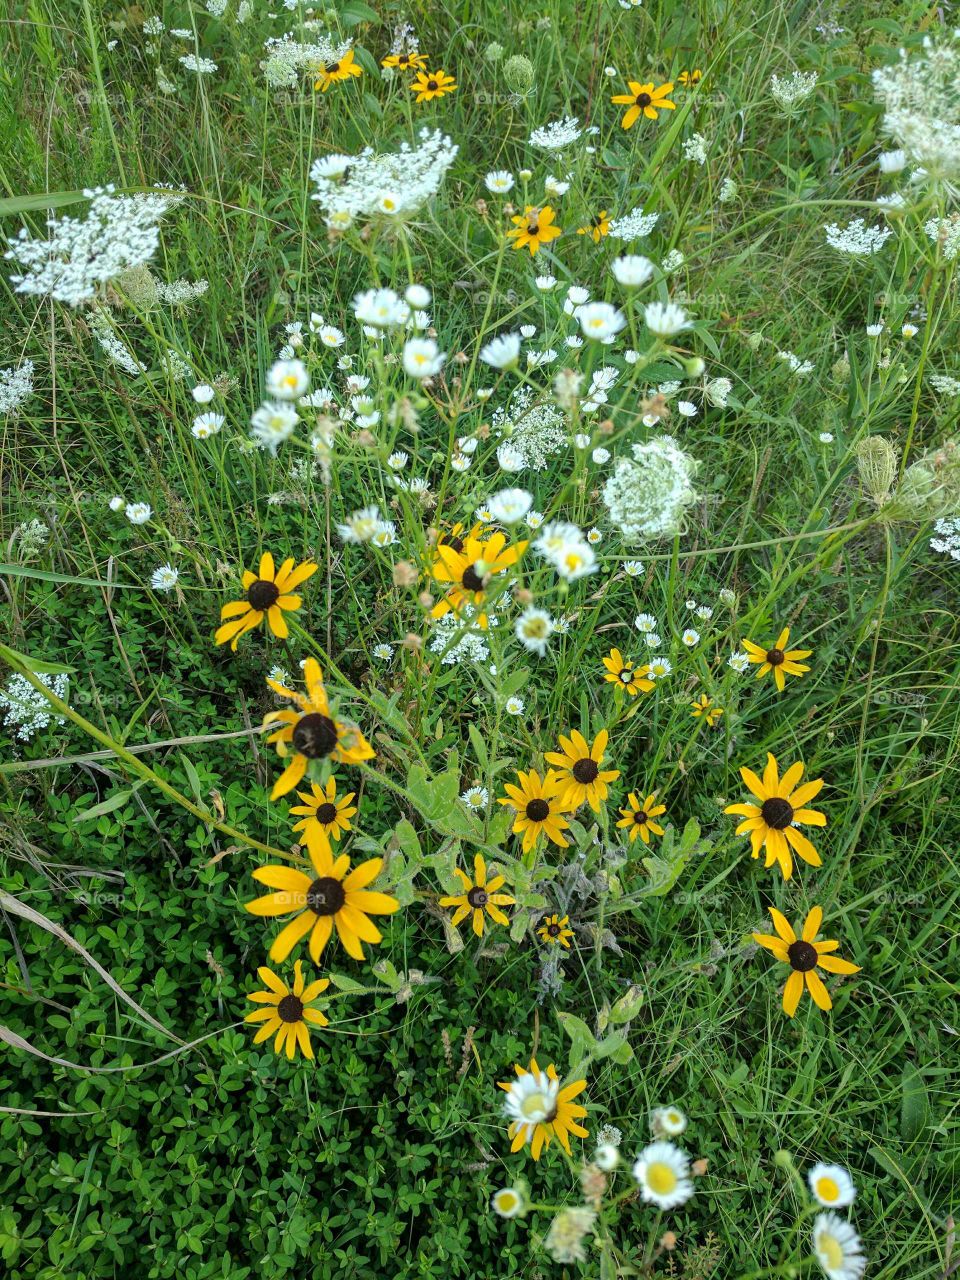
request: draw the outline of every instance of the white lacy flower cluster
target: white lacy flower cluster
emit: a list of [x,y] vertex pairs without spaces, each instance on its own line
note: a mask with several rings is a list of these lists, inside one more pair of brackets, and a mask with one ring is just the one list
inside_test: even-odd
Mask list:
[[95,339],[113,363],[134,377],[146,372],[146,366],[138,360],[114,329],[110,315],[106,308],[97,307],[90,312],[88,318],[91,331]]
[[[438,619],[434,625],[432,639],[429,646],[430,651],[441,655],[441,664],[452,665],[464,662],[484,662],[491,656],[484,633],[475,620],[475,612],[470,605],[463,607],[458,614],[452,611]],[[492,615],[488,615],[488,625],[497,626],[497,619]]]
[[33,392],[33,382],[34,366],[32,361],[27,360],[18,366],[0,370],[0,416],[14,413]]
[[924,229],[930,240],[935,244],[939,244],[943,258],[949,261],[955,260],[960,252],[960,215],[954,214],[946,219],[931,219],[925,223]]
[[609,228],[609,235],[613,238],[628,243],[648,235],[654,228],[659,218],[659,213],[645,213],[642,208],[638,208],[623,217],[611,220]]
[[379,154],[368,146],[357,156],[329,155],[314,161],[310,175],[317,188],[311,198],[321,206],[329,226],[339,228],[347,227],[355,218],[382,215],[396,218],[416,211],[437,192],[458,151],[451,139],[439,131],[423,128],[419,135],[419,145],[402,144],[399,153]]
[[568,443],[568,434],[565,417],[561,409],[550,399],[536,399],[532,388],[523,385],[513,393],[507,405],[497,409],[491,418],[491,427],[495,437],[503,441],[496,452],[502,470],[515,472],[527,469],[542,471],[547,467],[548,460]]
[[313,34],[310,30],[312,24],[306,23],[303,29],[311,34],[311,39],[306,42],[297,38],[297,33],[291,32],[267,40],[264,46],[267,55],[260,65],[268,84],[273,88],[295,88],[304,74],[317,72],[321,67],[340,61],[353,45],[351,41],[335,43],[328,34]]
[[[3,723],[20,741],[28,741],[37,732],[53,722],[59,725],[65,723],[64,717],[54,714],[47,699],[23,675],[15,674],[10,676],[4,689],[0,691],[0,710],[5,711]],[[66,674],[51,676],[38,673],[37,678],[59,698],[65,701],[67,696],[69,681]]]
[[805,72],[795,71],[783,78],[775,74],[770,79],[770,93],[780,108],[787,113],[795,111],[813,92],[816,86],[818,77],[816,72]]
[[898,145],[908,159],[924,171],[920,176],[948,180],[960,178],[960,43],[955,32],[952,40],[936,43],[927,36],[920,51],[901,50],[898,61],[892,65],[874,70],[872,77],[875,93],[884,106],[883,129]]
[[960,561],[960,519],[938,519],[934,526],[937,537],[931,538],[929,544],[932,550],[949,556],[953,559]]
[[692,482],[699,464],[680,449],[671,437],[664,435],[646,443],[632,445],[633,460],[621,459],[604,487],[603,498],[612,522],[627,539],[664,536],[678,532],[686,511],[698,499]]
[[114,187],[106,187],[83,191],[91,204],[85,220],[68,217],[48,219],[49,239],[33,238],[27,228],[22,228],[4,255],[24,268],[23,273],[10,276],[18,293],[48,296],[75,307],[93,298],[99,285],[104,284],[128,269],[142,265],[151,259],[159,244],[159,222],[174,202],[165,195],[144,194],[119,197],[113,195]]
[[827,244],[837,251],[852,256],[865,257],[879,252],[893,233],[892,229],[868,226],[861,217],[844,226],[834,223],[825,226]]
[[570,146],[580,138],[582,131],[577,118],[569,116],[539,127],[532,132],[529,139],[531,145],[550,152],[560,151]]

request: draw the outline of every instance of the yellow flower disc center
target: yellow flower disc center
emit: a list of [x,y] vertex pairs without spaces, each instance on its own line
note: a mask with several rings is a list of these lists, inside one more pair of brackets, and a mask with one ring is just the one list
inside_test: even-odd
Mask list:
[[844,1265],[844,1255],[842,1247],[834,1236],[824,1233],[818,1238],[818,1249],[826,1257],[827,1267],[831,1270],[839,1270]]
[[667,1163],[655,1162],[648,1167],[647,1174],[647,1182],[650,1188],[658,1195],[668,1195],[676,1189],[678,1179],[674,1171]]
[[817,1182],[817,1194],[822,1200],[833,1203],[839,1198],[839,1188],[836,1182],[830,1177],[821,1177]]
[[538,1091],[526,1096],[521,1105],[521,1112],[526,1120],[534,1122],[543,1122],[549,1114],[552,1104],[548,1096],[542,1092]]

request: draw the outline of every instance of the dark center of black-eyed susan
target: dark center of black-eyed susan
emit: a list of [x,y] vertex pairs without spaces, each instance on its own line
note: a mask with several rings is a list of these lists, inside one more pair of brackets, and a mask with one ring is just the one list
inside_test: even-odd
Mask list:
[[474,886],[466,893],[467,901],[472,908],[477,909],[481,909],[486,906],[489,898],[487,890],[479,886]]
[[536,798],[529,801],[526,806],[525,812],[528,819],[534,822],[542,822],[548,817],[550,811],[548,802],[541,798]]
[[410,60],[410,55],[405,53],[398,56],[398,66],[405,67],[409,64]]
[[436,91],[439,87],[437,79],[430,79],[427,83],[427,87],[429,91]]
[[474,565],[470,564],[465,570],[462,576],[462,584],[465,589],[472,592],[481,592],[484,588],[484,583],[482,578],[477,572]]
[[642,92],[635,97],[635,104],[640,107],[644,108],[650,105],[652,101],[651,97],[647,92]]
[[595,781],[599,773],[599,767],[596,761],[588,757],[576,761],[571,771],[574,778],[579,784],[588,785]]
[[441,537],[441,545],[445,545],[450,547],[459,555],[463,550],[464,544],[463,539],[455,535]]
[[774,648],[766,652],[766,661],[772,666],[780,666],[785,660],[785,655],[783,651],[777,648]]
[[296,1023],[302,1020],[304,1005],[300,998],[292,994],[288,994],[279,1001],[277,1007],[277,1013],[281,1021],[288,1023]]
[[320,877],[312,882],[307,892],[307,906],[311,911],[320,916],[329,916],[334,915],[345,905],[346,895],[342,882],[332,877]]
[[329,716],[314,712],[302,716],[293,731],[292,742],[295,751],[309,759],[317,759],[327,757],[337,745],[338,737],[336,724]]
[[340,70],[340,62],[334,62],[326,65],[326,71],[329,76],[335,74]]
[[761,816],[768,827],[778,830],[783,830],[791,824],[794,814],[794,809],[788,801],[780,797],[771,797],[764,801],[761,807]]
[[788,946],[787,953],[792,968],[799,972],[808,972],[816,967],[818,959],[818,954],[814,945],[808,941],[798,940]]
[[264,612],[274,605],[279,598],[280,592],[274,582],[261,579],[257,579],[249,588],[247,592],[247,600],[253,609]]
[[591,224],[594,229],[602,229],[604,221],[603,216],[597,215],[591,220]]
[[559,937],[561,930],[559,924],[552,923],[547,926],[547,932],[550,937]]
[[648,814],[643,810],[639,810],[634,813],[634,818],[633,820],[636,825],[645,825],[649,820]]
[[539,236],[540,232],[539,223],[534,221],[528,223],[527,228],[526,228],[528,236],[535,238]]
[[333,803],[328,801],[319,805],[316,810],[316,817],[319,822],[323,824],[330,824],[337,818],[337,806]]

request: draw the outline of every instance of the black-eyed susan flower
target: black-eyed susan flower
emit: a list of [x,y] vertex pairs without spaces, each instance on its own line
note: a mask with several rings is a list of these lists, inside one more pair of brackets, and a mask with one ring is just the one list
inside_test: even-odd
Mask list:
[[494,922],[508,927],[510,921],[501,908],[516,903],[511,895],[501,892],[506,878],[501,874],[488,879],[486,864],[482,855],[477,853],[474,860],[474,875],[472,879],[459,867],[453,869],[464,887],[464,894],[442,897],[438,905],[455,908],[451,923],[456,926],[472,914],[472,928],[477,937],[483,936],[486,913]]
[[647,678],[650,666],[634,664],[630,659],[624,659],[619,649],[613,647],[608,655],[602,659],[603,665],[606,669],[604,680],[622,689],[631,697],[637,696],[640,692],[650,692],[654,687],[654,681]]
[[839,946],[839,942],[832,940],[817,942],[816,938],[822,924],[823,912],[821,907],[815,905],[807,915],[799,938],[783,914],[773,907],[768,908],[777,936],[753,933],[754,941],[771,952],[777,960],[790,965],[792,971],[783,989],[783,1008],[788,1017],[793,1018],[805,986],[817,1006],[826,1012],[832,1008],[832,1000],[817,971],[818,967],[830,973],[849,975],[860,971],[860,967],[832,954]]
[[362,75],[362,67],[355,61],[353,50],[348,50],[338,59],[317,68],[315,72],[316,77],[314,89],[326,93],[332,84]]
[[467,605],[478,611],[477,624],[486,630],[488,620],[483,608],[492,580],[517,563],[529,543],[525,540],[508,547],[506,537],[501,531],[482,539],[478,525],[463,538],[452,533],[436,546],[437,558],[430,571],[433,578],[444,590],[444,596],[433,606],[432,615],[435,619],[444,616],[452,610],[459,614]]
[[239,638],[266,619],[272,633],[279,638],[287,638],[289,631],[283,613],[298,611],[302,603],[301,597],[291,593],[317,571],[318,565],[308,560],[297,565],[293,558],[286,559],[277,571],[272,554],[264,553],[260,559],[258,573],[244,571],[241,583],[246,593],[246,599],[226,603],[221,610],[221,625],[215,633],[215,642],[220,645],[230,640],[231,650],[236,650]]
[[368,917],[395,913],[400,903],[391,895],[368,889],[382,870],[383,858],[366,860],[351,871],[349,857],[345,852],[334,858],[329,850],[310,851],[313,875],[291,866],[268,866],[255,869],[252,878],[276,891],[245,904],[247,912],[262,917],[293,916],[273,941],[268,954],[273,961],[283,962],[308,933],[310,958],[317,963],[332,934],[334,926],[345,949],[351,957],[361,961],[364,957],[362,943],[379,943],[383,936]]
[[498,798],[498,803],[510,806],[515,810],[516,816],[512,831],[523,836],[522,847],[524,852],[529,852],[534,846],[541,833],[557,845],[566,848],[569,844],[562,831],[570,826],[565,816],[570,810],[564,799],[566,787],[556,772],[550,769],[542,780],[536,770],[517,771],[519,785],[504,783],[506,797]]
[[587,1138],[588,1132],[577,1121],[587,1114],[585,1107],[572,1101],[587,1087],[585,1078],[562,1087],[554,1065],[550,1064],[545,1071],[541,1071],[535,1059],[531,1059],[529,1070],[515,1065],[516,1080],[497,1083],[506,1092],[505,1109],[510,1122],[508,1130],[513,1154],[529,1143],[534,1160],[539,1160],[541,1153],[555,1137],[570,1155],[570,1135]]
[[645,844],[649,844],[651,833],[662,836],[665,830],[654,820],[666,811],[666,807],[657,803],[656,793],[651,793],[641,802],[638,793],[629,793],[627,807],[619,810],[621,817],[615,826],[627,830],[630,844],[640,837]]
[[715,726],[724,713],[723,709],[714,705],[711,699],[705,694],[701,694],[699,698],[690,704],[692,718],[704,718],[710,727]]
[[769,868],[776,861],[785,879],[791,879],[793,867],[791,849],[810,866],[821,866],[821,859],[812,843],[797,828],[796,824],[818,826],[826,826],[826,815],[805,806],[822,790],[824,783],[820,778],[798,786],[804,772],[803,762],[797,762],[788,768],[781,779],[776,758],[769,752],[762,780],[751,770],[744,767],[740,769],[741,777],[760,804],[743,803],[727,806],[725,812],[742,816],[744,820],[736,829],[737,834],[750,833],[753,858],[758,858],[761,848],[766,848],[765,866]]
[[747,652],[751,663],[760,664],[757,679],[772,671],[778,691],[784,691],[786,674],[800,677],[810,669],[808,665],[803,664],[800,660],[810,656],[813,651],[808,649],[788,650],[789,628],[783,628],[774,646],[766,648],[747,640],[743,640],[743,647]]
[[702,71],[699,69],[694,69],[689,71],[685,70],[681,71],[677,77],[677,82],[687,88],[692,87],[699,83],[702,78]]
[[326,1027],[329,1021],[320,1010],[311,1007],[312,1003],[329,987],[329,979],[319,979],[305,986],[301,961],[296,961],[294,971],[294,984],[289,986],[267,966],[260,966],[257,972],[266,989],[250,993],[246,998],[261,1006],[244,1017],[246,1022],[263,1024],[254,1037],[254,1044],[260,1043],[275,1035],[274,1049],[279,1054],[285,1051],[288,1058],[292,1060],[298,1047],[305,1057],[312,1059],[314,1055],[308,1027]]
[[272,800],[289,792],[299,784],[312,762],[326,759],[349,764],[356,764],[374,757],[375,753],[359,729],[334,718],[331,713],[320,667],[315,659],[309,657],[304,664],[304,675],[307,692],[305,696],[268,677],[267,683],[276,693],[295,702],[299,710],[284,710],[268,713],[264,718],[264,727],[278,723],[283,726],[268,737],[267,742],[275,743],[281,759],[290,759],[271,793]]
[[400,71],[416,70],[427,67],[427,58],[417,50],[404,50],[389,55],[382,60],[382,66]]
[[411,83],[409,88],[416,96],[416,103],[427,102],[455,91],[458,87],[455,78],[449,75],[441,69],[434,71],[421,69]]
[[628,82],[629,93],[614,95],[611,100],[615,104],[629,107],[621,121],[622,129],[629,130],[642,115],[649,119],[656,120],[660,110],[674,110],[676,104],[667,97],[674,88],[672,81],[656,87],[653,82],[642,84],[638,82]]
[[550,205],[540,207],[526,206],[522,215],[515,215],[511,219],[515,229],[507,232],[507,238],[513,240],[515,249],[521,250],[527,247],[532,257],[537,254],[541,246],[550,242],[562,234],[562,230],[555,222],[555,213]]
[[605,770],[601,768],[609,737],[608,731],[604,729],[597,734],[591,746],[579,731],[573,730],[568,737],[559,734],[560,752],[544,752],[545,760],[556,767],[565,788],[563,800],[572,811],[587,802],[594,812],[599,812],[602,804],[608,794],[608,784],[620,776],[620,770]]
[[590,236],[596,244],[610,233],[610,220],[606,210],[602,210],[591,218],[587,224],[577,229],[577,235]]
[[555,915],[545,917],[536,932],[544,943],[550,945],[561,945],[566,949],[570,949],[570,939],[574,937],[574,931],[569,926],[569,915]]
[[355,797],[354,791],[338,797],[336,779],[330,776],[325,785],[314,782],[310,792],[297,792],[301,805],[291,807],[290,814],[298,816],[303,815],[302,820],[293,827],[294,832],[303,832],[302,842],[311,850],[331,850],[331,840],[339,841],[345,832],[351,830],[350,818],[358,812],[357,807],[351,803]]

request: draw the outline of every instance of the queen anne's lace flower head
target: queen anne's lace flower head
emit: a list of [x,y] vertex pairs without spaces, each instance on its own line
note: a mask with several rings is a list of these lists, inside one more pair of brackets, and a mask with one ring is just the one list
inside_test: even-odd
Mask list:
[[633,445],[634,460],[621,459],[604,487],[603,497],[612,522],[627,539],[664,536],[674,533],[681,527],[686,511],[698,499],[692,483],[699,463],[679,448],[670,436],[661,436],[647,443]]

